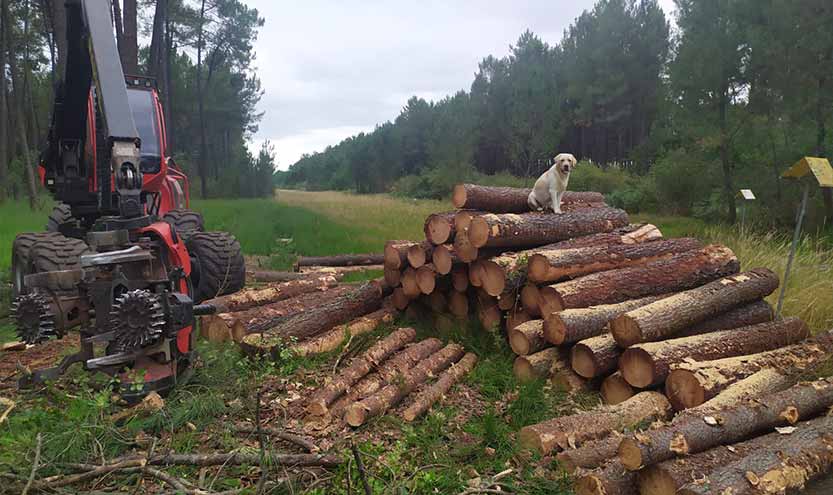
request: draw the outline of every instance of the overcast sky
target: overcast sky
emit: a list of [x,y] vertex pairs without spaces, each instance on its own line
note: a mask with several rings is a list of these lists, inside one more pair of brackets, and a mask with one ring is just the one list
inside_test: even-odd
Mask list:
[[[582,11],[593,7],[594,0],[529,0],[525,1],[467,0],[437,1],[365,0],[361,1],[311,0],[301,1],[245,0],[247,4],[257,8],[266,21],[256,44],[256,65],[265,93],[259,105],[265,115],[252,144],[253,153],[266,138],[275,145],[279,167],[285,170],[305,153],[314,153],[362,131],[371,131],[378,124],[395,118],[410,96],[415,95],[435,101],[461,89],[469,90],[479,61],[490,53],[502,58],[524,30],[529,29],[550,44],[558,44],[565,29]],[[659,0],[667,15],[673,8],[673,0]]]

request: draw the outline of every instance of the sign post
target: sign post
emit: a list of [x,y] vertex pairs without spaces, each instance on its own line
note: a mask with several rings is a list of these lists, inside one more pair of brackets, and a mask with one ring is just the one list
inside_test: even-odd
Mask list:
[[800,239],[801,230],[808,200],[811,183],[815,181],[820,187],[833,187],[833,168],[826,158],[805,157],[794,165],[781,176],[802,181],[802,199],[797,212],[795,229],[783,279],[781,285],[776,312],[776,318],[780,317],[789,276]]
[[745,227],[745,222],[746,202],[755,200],[756,198],[754,194],[751,189],[740,189],[736,196],[742,200],[741,207],[741,232],[743,232]]

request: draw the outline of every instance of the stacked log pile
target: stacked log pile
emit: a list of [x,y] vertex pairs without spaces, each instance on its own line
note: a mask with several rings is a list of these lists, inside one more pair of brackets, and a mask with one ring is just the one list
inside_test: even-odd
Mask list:
[[[621,438],[616,432],[671,420],[677,410],[731,407],[744,400],[753,400],[793,385],[799,373],[822,362],[833,350],[810,337],[808,326],[796,318],[774,319],[772,307],[764,300],[777,290],[780,279],[768,269],[753,268],[742,271],[736,255],[725,245],[705,245],[693,238],[665,239],[653,225],[630,225],[626,212],[608,207],[598,193],[566,193],[561,214],[530,212],[525,200],[530,190],[466,185],[455,187],[452,202],[456,210],[430,215],[425,224],[426,240],[389,242],[385,249],[385,274],[394,289],[393,299],[398,308],[432,313],[437,319],[477,317],[484,329],[503,332],[511,349],[517,354],[514,371],[519,380],[544,378],[570,390],[600,387],[606,406],[574,416],[558,417],[521,430],[521,444],[545,454],[560,452],[559,458],[568,469],[593,470],[576,484],[580,493],[637,493],[637,475],[615,459]],[[795,458],[812,455],[802,451]]]

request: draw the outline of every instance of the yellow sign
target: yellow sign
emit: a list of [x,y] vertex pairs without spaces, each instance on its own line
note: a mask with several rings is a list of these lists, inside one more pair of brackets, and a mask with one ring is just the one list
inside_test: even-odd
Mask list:
[[782,175],[783,178],[793,178],[798,179],[806,176],[812,174],[818,182],[821,187],[833,187],[833,168],[830,163],[826,158],[809,157],[805,157],[795,164]]

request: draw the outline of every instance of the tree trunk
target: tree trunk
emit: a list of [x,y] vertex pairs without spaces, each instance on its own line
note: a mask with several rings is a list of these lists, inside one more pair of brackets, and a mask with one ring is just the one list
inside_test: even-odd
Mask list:
[[[565,366],[569,370],[568,361],[568,351],[554,347],[550,347],[540,351],[526,355],[517,356],[514,361],[513,368],[514,376],[521,382],[528,382],[537,379],[545,379],[549,377],[555,365],[557,371]],[[559,360],[564,366],[558,364]]]
[[739,403],[743,401],[752,399],[784,390],[794,385],[799,377],[794,374],[785,373],[774,369],[765,368],[729,386],[713,398],[694,408],[689,409],[689,411],[710,411]]
[[395,319],[398,311],[390,305],[385,304],[381,309],[357,318],[342,326],[337,326],[323,334],[313,339],[293,345],[290,349],[295,355],[304,356],[329,352],[338,348],[346,339],[371,332],[383,324],[391,324]]
[[293,337],[303,340],[320,334],[336,326],[379,309],[385,292],[381,284],[377,282],[369,282],[329,302],[310,309],[300,314],[282,318],[271,318],[255,326],[251,330],[252,334],[246,336],[241,343],[243,350],[249,353],[271,352],[275,349],[279,349],[284,341]]
[[[119,0],[111,0],[112,8],[112,12],[116,38],[117,46],[123,70],[126,66],[125,54],[126,46],[124,36],[123,17]],[[62,2],[54,2],[59,4]]]
[[604,376],[613,372],[617,367],[619,358],[622,352],[611,335],[607,333],[598,336],[583,340],[575,344],[571,350],[571,365],[574,371],[579,375],[587,379]]
[[602,382],[600,389],[600,393],[605,404],[614,405],[624,401],[636,394],[636,390],[623,378],[622,373],[618,371],[605,378]]
[[628,214],[622,210],[611,208],[594,208],[559,214],[537,213],[513,214],[487,214],[473,218],[467,234],[470,242],[476,248],[486,247],[497,248],[529,248],[548,244],[581,236],[611,231],[628,224]]
[[464,353],[463,347],[452,343],[422,361],[407,372],[395,383],[389,384],[373,395],[361,401],[347,407],[344,417],[346,422],[353,427],[361,426],[371,417],[382,414],[388,409],[394,406],[430,377],[444,370],[460,359]]
[[205,0],[201,0],[197,45],[197,53],[196,82],[198,109],[199,128],[200,134],[199,138],[200,146],[198,169],[200,180],[200,194],[203,199],[207,198],[207,161],[208,159],[206,129],[204,110],[204,101],[203,80],[202,76],[203,68],[204,29],[205,27]]
[[0,72],[0,203],[4,202],[7,194],[8,178],[8,165],[11,154],[8,145],[8,126],[9,108],[7,99],[6,66],[6,61],[7,47],[9,44],[7,33],[9,24],[7,18],[9,17],[8,0],[0,0],[0,68],[4,68]]
[[407,265],[407,252],[410,247],[417,244],[416,242],[404,240],[392,240],[385,243],[383,255],[383,262],[386,268],[393,270],[399,270],[404,269]]
[[569,344],[600,335],[609,331],[608,325],[611,320],[624,313],[651,303],[668,296],[649,296],[643,298],[630,300],[619,303],[594,306],[583,308],[567,309],[547,315],[544,320],[544,338],[553,345]]
[[440,245],[452,241],[455,235],[455,225],[454,220],[456,212],[451,212],[435,213],[428,216],[424,225],[424,230],[426,238],[429,242],[435,245]]
[[687,411],[678,415],[669,425],[646,431],[636,435],[630,435],[623,439],[618,452],[619,459],[628,470],[637,470],[679,456],[696,454],[719,445],[729,445],[755,434],[769,430],[777,426],[793,424],[800,420],[810,418],[827,410],[833,403],[833,378],[826,378],[811,382],[798,384],[785,390],[717,410],[707,420],[702,411]]
[[681,495],[704,495],[716,493],[739,495],[765,493],[785,493],[803,489],[807,482],[830,471],[833,466],[833,418],[827,416],[796,425],[797,429],[787,436],[774,433],[766,436],[780,436],[763,445],[749,450],[733,462],[717,464],[715,469],[707,474],[705,483],[689,483],[680,489]]
[[[167,0],[156,0],[156,4],[152,26],[151,43],[149,51],[149,64],[148,71],[149,75],[156,77],[158,81],[162,81],[165,70],[164,54],[165,48],[165,29],[167,22]],[[159,87],[165,88],[164,84]]]
[[583,308],[603,304],[611,304],[652,295],[666,294],[698,287],[719,278],[737,273],[739,268],[739,263],[733,252],[724,246],[710,245],[701,250],[687,252],[643,265],[587,275],[578,279],[547,286],[541,288],[539,306],[543,315],[569,308]]
[[[822,71],[817,78],[817,84],[818,88],[816,106],[816,126],[817,130],[816,149],[816,156],[823,157],[827,156],[825,148],[826,134],[826,119],[830,106],[825,104],[826,96],[825,90],[826,82],[826,71]],[[825,216],[828,222],[833,222],[833,188],[825,187],[822,190],[822,195],[825,212]]]
[[49,3],[50,6],[53,34],[52,34],[56,49],[56,65],[55,70],[57,79],[63,79],[64,77],[67,55],[67,41],[66,10],[63,2],[52,0]]
[[[482,186],[471,184],[459,184],[453,187],[452,202],[455,208],[462,209],[480,210],[493,213],[520,213],[529,212],[531,209],[528,203],[528,199],[531,189],[519,188]],[[602,194],[594,192],[582,192],[566,191],[562,199],[562,203],[569,203],[602,204],[606,201]]]
[[624,469],[624,468],[618,460],[614,459],[607,463],[603,468],[597,469],[583,475],[577,479],[575,486],[576,495],[635,495],[638,493],[636,481],[637,475]]
[[385,261],[384,254],[346,254],[342,255],[314,257],[299,256],[294,266],[298,272],[301,267],[321,266],[328,267],[344,267],[361,266],[382,265]]
[[122,63],[125,74],[138,74],[138,43],[137,0],[123,0],[123,13],[124,47]]
[[720,142],[719,150],[723,172],[724,186],[724,197],[727,207],[727,219],[730,224],[736,223],[736,191],[734,185],[734,167],[731,160],[731,138],[729,134],[728,121],[727,115],[729,103],[728,86],[728,82],[724,82],[720,90],[719,104]]
[[600,233],[577,237],[565,241],[561,241],[551,247],[557,249],[574,249],[588,247],[628,244],[637,244],[655,241],[663,238],[661,231],[655,226],[651,224],[630,224],[627,226],[616,229],[611,232]]
[[326,276],[314,279],[298,280],[286,282],[273,286],[262,288],[245,288],[238,292],[222,296],[205,301],[204,304],[210,304],[217,308],[217,313],[236,312],[295,297],[312,292],[325,291],[338,283],[335,277]]
[[[24,111],[26,98],[26,94],[22,78],[17,66],[16,57],[8,56],[9,71],[14,88],[14,98],[16,118],[14,119],[17,127],[17,134],[22,155],[23,165],[26,177],[26,190],[29,202],[30,209],[35,210],[37,206],[37,189],[35,176],[33,168],[35,164],[29,147],[29,143],[26,126],[26,116],[29,112]],[[11,20],[8,14],[5,19],[7,23],[7,30],[9,28]],[[24,65],[29,62],[24,60]]]
[[606,463],[609,459],[615,459],[622,436],[615,432],[604,438],[587,442],[578,448],[564,450],[556,455],[560,467],[570,473],[575,473],[581,469],[594,469],[599,467]]
[[758,268],[750,271],[723,278],[669,297],[621,315],[611,322],[611,330],[620,346],[625,347],[641,342],[649,342],[663,339],[686,327],[690,326],[733,308],[765,298],[779,287],[779,277],[767,268]]
[[[751,452],[755,452],[785,440],[784,436],[776,432],[772,433],[728,446],[719,446],[693,455],[671,459],[649,466],[637,473],[637,482],[642,493],[648,495],[676,495],[681,488],[693,480],[708,480],[711,472],[721,467],[729,465],[742,458]],[[791,442],[792,437],[785,437]]]
[[402,414],[404,420],[411,422],[424,413],[435,403],[443,397],[451,388],[454,384],[458,382],[474,368],[478,357],[472,353],[468,353],[444,372],[434,384],[419,393],[414,399],[412,403]]
[[770,351],[744,356],[726,358],[709,361],[677,364],[673,366],[666,381],[665,390],[675,409],[680,410],[697,406],[714,397],[730,385],[748,377],[762,369],[771,368],[785,372],[792,370],[805,370],[816,366],[822,361],[828,358],[833,350],[831,342],[832,334],[828,332],[801,343]]
[[433,245],[428,241],[424,241],[419,243],[409,246],[406,255],[409,265],[414,268],[417,269],[423,266],[432,259]]
[[562,450],[574,447],[588,441],[605,437],[614,431],[620,431],[635,424],[650,420],[667,419],[672,415],[672,409],[666,398],[659,392],[641,392],[628,400],[614,406],[604,406],[594,410],[567,416],[558,417],[538,424],[525,427],[520,430],[519,439],[522,447],[533,450],[545,455],[557,449]]
[[543,320],[538,319],[526,322],[513,329],[509,330],[508,335],[510,346],[515,353],[521,356],[532,354],[551,346],[544,338],[543,329]]
[[376,366],[414,340],[417,332],[412,328],[400,328],[376,343],[361,355],[352,361],[349,367],[340,372],[338,376],[317,390],[312,396],[307,407],[307,413],[320,416],[328,413],[328,406],[366,375]]
[[624,245],[626,244],[570,249],[558,249],[539,252],[529,257],[528,270],[529,280],[536,283],[552,282],[593,273],[632,266],[641,265],[677,254],[703,248],[702,244],[694,238],[680,238],[639,244]]
[[758,353],[797,343],[809,337],[809,329],[803,321],[797,318],[791,317],[779,321],[769,322],[699,335],[631,346],[624,351],[619,362],[619,367],[626,381],[634,387],[646,388],[663,383],[670,372],[671,366],[692,360],[704,361]]

